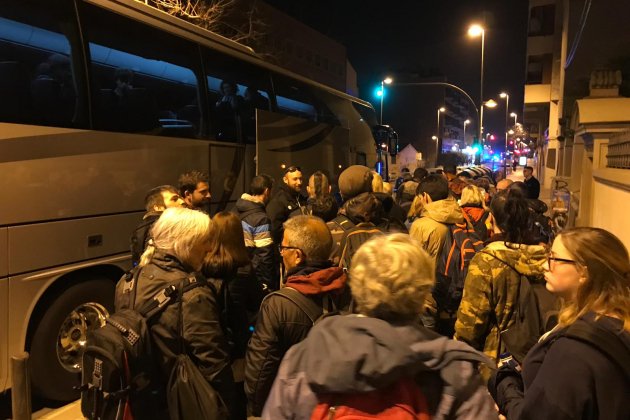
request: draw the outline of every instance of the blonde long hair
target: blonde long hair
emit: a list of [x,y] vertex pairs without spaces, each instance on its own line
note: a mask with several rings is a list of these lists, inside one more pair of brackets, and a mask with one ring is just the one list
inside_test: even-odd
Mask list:
[[555,240],[561,239],[562,243],[579,265],[585,268],[586,280],[578,288],[576,300],[564,304],[559,317],[559,326],[568,326],[587,313],[592,311],[598,315],[609,315],[621,319],[625,330],[630,332],[630,258],[627,250],[621,241],[613,234],[603,229],[588,227],[579,227],[563,231]]

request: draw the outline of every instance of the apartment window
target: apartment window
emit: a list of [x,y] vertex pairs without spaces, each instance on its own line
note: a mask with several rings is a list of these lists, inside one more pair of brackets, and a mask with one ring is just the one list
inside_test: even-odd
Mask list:
[[526,84],[547,84],[551,82],[552,60],[552,54],[544,54],[542,55],[534,55],[528,57],[527,72],[527,77]]
[[529,29],[528,36],[545,36],[554,34],[555,10],[555,5],[551,5],[547,5],[534,7],[530,10]]

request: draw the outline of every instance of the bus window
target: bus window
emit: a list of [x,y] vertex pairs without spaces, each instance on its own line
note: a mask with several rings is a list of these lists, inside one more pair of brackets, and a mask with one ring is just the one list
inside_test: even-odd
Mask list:
[[[0,11],[0,97],[0,120],[7,122],[28,123],[66,127],[76,126],[77,90],[75,76],[75,64],[68,31],[76,31],[72,25],[73,12],[68,2],[60,2],[54,7],[49,7],[49,2],[39,1],[20,1],[8,6],[2,7]],[[44,7],[48,10],[45,14],[39,11]]]
[[342,99],[333,95],[322,89],[312,86],[307,85],[295,80],[280,76],[274,75],[274,85],[276,92],[276,98],[279,112],[299,117],[313,121],[321,122],[329,124],[340,125],[340,121],[331,108],[341,104]]
[[109,131],[132,132],[166,136],[194,138],[199,136],[202,125],[198,94],[197,63],[198,53],[195,45],[165,32],[89,5],[83,5],[81,22],[89,47],[95,128]]
[[248,143],[254,143],[256,131],[256,110],[270,111],[270,79],[266,70],[222,54],[216,51],[205,49],[203,54],[208,90],[208,102],[210,107],[211,121],[211,131],[215,139],[225,141],[236,142],[241,139]]

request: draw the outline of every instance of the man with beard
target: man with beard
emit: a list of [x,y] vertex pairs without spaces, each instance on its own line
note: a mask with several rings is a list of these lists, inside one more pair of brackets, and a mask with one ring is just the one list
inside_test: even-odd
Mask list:
[[184,203],[176,188],[170,185],[164,185],[153,188],[149,191],[145,197],[145,206],[146,212],[141,223],[136,228],[132,234],[130,243],[131,243],[132,262],[134,266],[138,265],[141,256],[150,238],[150,229],[166,208],[177,207],[183,207]]
[[283,182],[278,187],[266,208],[267,213],[271,221],[272,235],[274,243],[279,244],[282,238],[283,223],[288,220],[289,216],[294,210],[299,209],[306,204],[306,198],[301,193],[302,181],[303,179],[301,169],[296,166],[290,166],[284,170]]
[[195,210],[200,210],[209,213],[209,207],[211,195],[209,184],[209,177],[207,173],[195,170],[182,174],[179,178],[179,186],[180,194],[184,201],[186,207]]

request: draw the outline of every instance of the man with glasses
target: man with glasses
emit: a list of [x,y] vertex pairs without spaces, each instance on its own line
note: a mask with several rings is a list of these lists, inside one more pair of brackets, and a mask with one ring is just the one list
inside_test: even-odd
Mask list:
[[266,208],[267,213],[271,221],[273,243],[279,243],[282,238],[282,226],[284,222],[288,220],[290,214],[297,209],[299,209],[306,204],[306,197],[301,194],[302,182],[302,173],[300,167],[294,166],[289,166],[284,170],[283,181],[278,187]]
[[284,223],[284,233],[279,248],[284,264],[286,282],[284,288],[267,296],[261,306],[254,332],[248,346],[245,373],[245,390],[248,398],[250,415],[259,416],[270,391],[282,358],[291,346],[303,340],[317,319],[326,313],[347,310],[351,299],[346,276],[342,268],[333,266],[328,259],[332,248],[332,237],[325,223],[319,217],[300,215],[292,218]]

